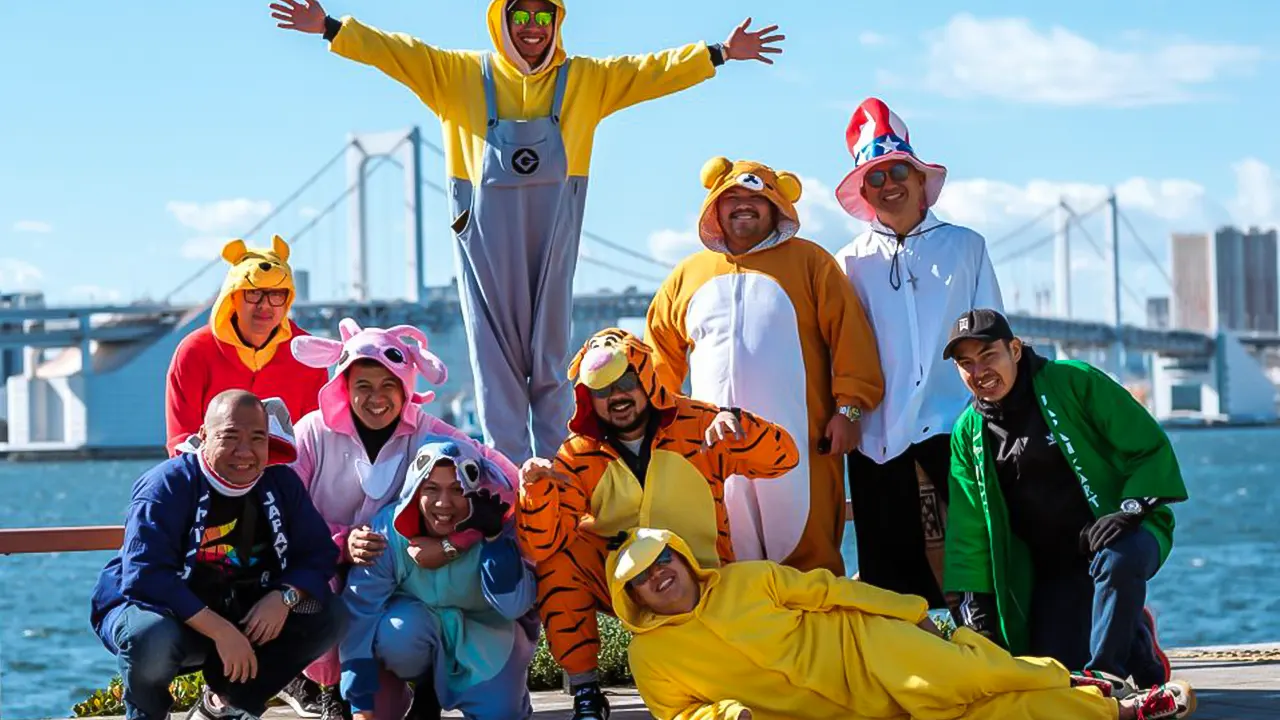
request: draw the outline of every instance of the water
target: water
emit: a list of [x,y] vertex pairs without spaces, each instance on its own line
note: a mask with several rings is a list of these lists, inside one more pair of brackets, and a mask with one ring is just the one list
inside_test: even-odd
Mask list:
[[[1193,500],[1179,507],[1174,553],[1153,584],[1150,604],[1159,614],[1162,640],[1167,647],[1280,641],[1280,534],[1275,518],[1280,517],[1280,430],[1176,431],[1173,436]],[[110,552],[0,557],[0,718],[65,717],[92,687],[103,686],[116,671],[115,661],[88,628],[88,599],[97,574]],[[132,482],[151,462],[39,463],[35,464],[0,463],[0,527],[120,524]]]

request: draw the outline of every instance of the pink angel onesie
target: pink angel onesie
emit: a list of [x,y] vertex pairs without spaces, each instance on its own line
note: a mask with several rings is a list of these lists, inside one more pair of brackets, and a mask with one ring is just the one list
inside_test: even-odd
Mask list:
[[[328,367],[336,364],[334,375],[319,393],[319,409],[304,416],[295,427],[298,457],[293,466],[309,493],[316,508],[327,522],[344,566],[350,563],[346,541],[351,529],[367,525],[378,511],[398,498],[409,464],[425,436],[449,436],[472,444],[482,456],[496,463],[513,487],[519,487],[519,471],[505,455],[466,436],[463,432],[425,411],[422,406],[434,399],[434,392],[415,392],[417,375],[438,386],[447,380],[447,369],[438,357],[428,351],[426,335],[416,327],[402,325],[388,329],[362,328],[348,317],[339,323],[340,341],[313,336],[297,336],[291,341],[294,357],[309,367]],[[352,362],[363,359],[376,361],[398,378],[404,388],[405,400],[398,425],[372,462],[360,439],[351,410],[345,372]],[[336,648],[308,667],[305,675],[323,686],[337,685],[341,675]],[[392,710],[407,702],[404,685],[394,675],[383,672],[383,691],[402,696],[395,702],[379,702],[377,707]],[[482,538],[473,530],[451,535],[449,540],[462,551]],[[345,566],[340,568],[333,587],[339,592],[344,585]]]

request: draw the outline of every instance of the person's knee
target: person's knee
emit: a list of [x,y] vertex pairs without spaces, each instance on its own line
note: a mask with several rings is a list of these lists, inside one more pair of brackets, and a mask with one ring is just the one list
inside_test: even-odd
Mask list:
[[119,654],[122,664],[128,668],[126,682],[141,683],[162,683],[167,685],[179,672],[183,653],[182,647],[184,626],[174,618],[153,613],[135,613],[128,621],[128,626],[123,628],[118,640]]
[[1118,543],[1098,552],[1091,568],[1091,573],[1096,581],[1118,582],[1123,583],[1135,582],[1146,583],[1149,561],[1142,552],[1135,548]]
[[390,672],[405,680],[413,680],[423,675],[430,666],[439,634],[439,625],[435,617],[425,605],[419,602],[403,602],[397,604],[381,617],[375,636],[375,654]]

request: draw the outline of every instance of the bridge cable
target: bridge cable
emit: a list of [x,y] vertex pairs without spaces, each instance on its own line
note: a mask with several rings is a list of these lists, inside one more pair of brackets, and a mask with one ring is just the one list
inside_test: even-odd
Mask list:
[[[339,204],[357,190],[362,180],[357,179],[314,217],[296,231],[291,237],[291,244],[295,246],[303,236],[317,225],[320,220],[337,208]],[[398,164],[390,155],[408,140],[407,136],[390,149],[386,155],[379,156],[371,167],[364,172],[364,179],[366,179],[388,162]]]
[[[246,232],[239,235],[240,238],[248,239],[264,227],[294,201],[335,164],[344,157],[349,146],[349,141],[330,159],[317,171],[284,200]],[[167,304],[171,297],[185,289],[214,267],[223,262],[220,255],[208,262],[192,275],[185,279],[161,299],[161,304]]]
[[992,265],[1001,265],[1028,254],[1033,251],[1052,241],[1056,238],[1057,233],[1055,232],[1037,239],[1030,244],[1022,247],[1007,254],[1003,257],[997,260],[993,260]]
[[660,286],[665,280],[661,278],[643,273],[639,273],[630,269],[625,269],[601,260],[585,255],[579,257],[580,261],[600,267],[611,270],[628,277],[647,281],[655,283]]
[[[1073,218],[1077,227],[1101,259],[1105,261],[1108,260],[1108,254],[1103,250],[1101,245],[1084,226],[1080,221],[1080,217],[1075,214],[1069,207],[1068,212]],[[1136,305],[1139,312],[1143,310],[1143,303],[1134,290],[1122,279],[1120,281],[1121,288]]]
[[1045,219],[1055,210],[1057,206],[1052,206],[1031,220],[1025,223],[1014,230],[1006,233],[997,239],[987,243],[988,250],[1004,243],[1030,229]]
[[1153,265],[1165,280],[1169,287],[1172,289],[1174,284],[1171,278],[1153,252],[1138,233],[1125,213],[1117,211],[1117,213],[1130,233],[1147,256]]

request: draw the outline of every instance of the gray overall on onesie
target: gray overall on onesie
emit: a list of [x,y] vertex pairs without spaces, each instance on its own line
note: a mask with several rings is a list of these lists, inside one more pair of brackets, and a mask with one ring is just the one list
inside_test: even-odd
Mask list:
[[532,455],[553,458],[565,437],[573,406],[572,388],[567,376],[572,323],[572,293],[587,187],[587,177],[569,177],[567,157],[561,133],[560,118],[570,63],[566,61],[558,69],[550,115],[524,121],[499,119],[491,55],[484,56],[483,75],[488,120],[479,188],[463,178],[450,180],[460,298],[476,392],[476,411],[486,441],[518,466]]

